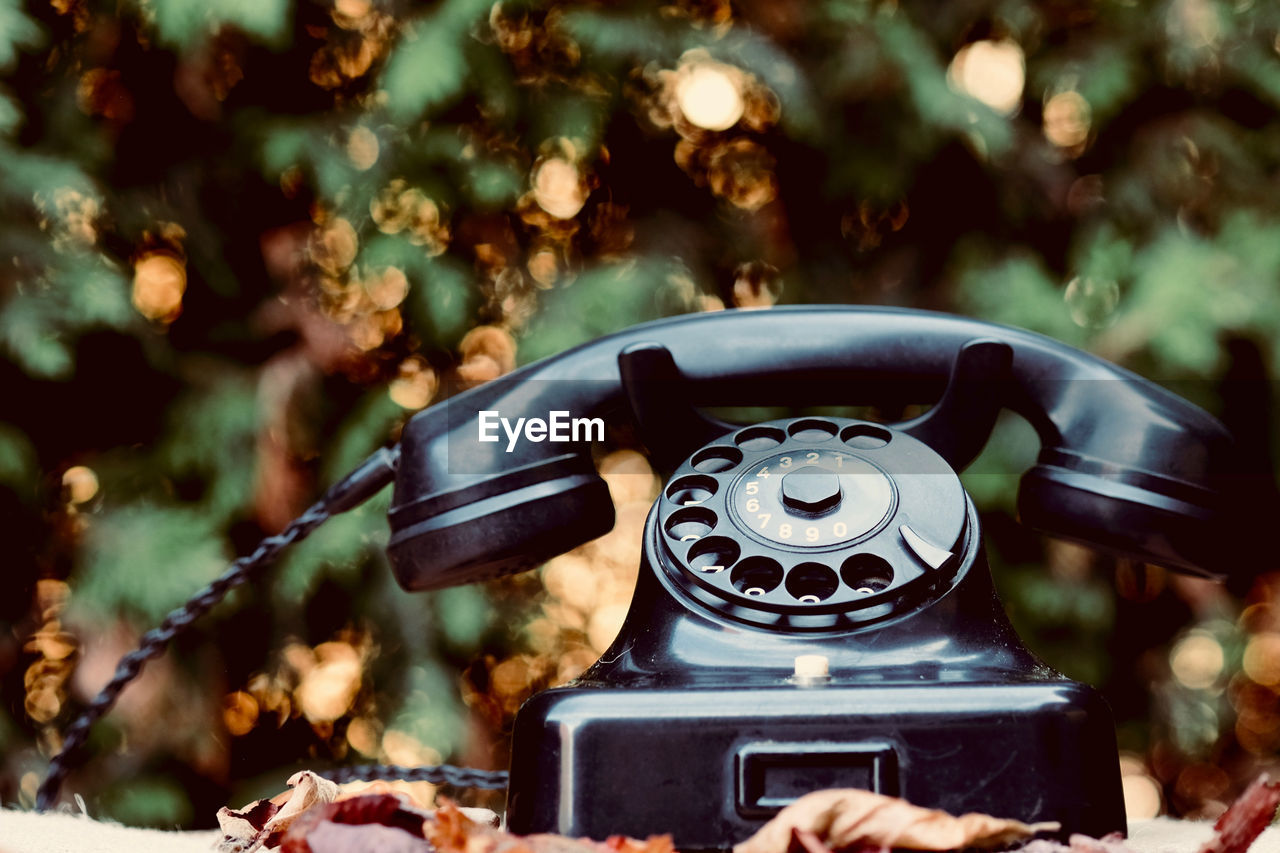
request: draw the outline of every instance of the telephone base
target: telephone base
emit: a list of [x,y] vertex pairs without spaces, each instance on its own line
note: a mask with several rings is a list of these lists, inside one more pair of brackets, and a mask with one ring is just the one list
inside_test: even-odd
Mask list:
[[726,849],[750,836],[785,804],[812,790],[847,786],[877,791],[955,814],[976,811],[1027,821],[1059,821],[1065,833],[1083,832],[1097,837],[1126,829],[1113,724],[1106,705],[1092,688],[1070,681],[996,682],[868,683],[800,687],[781,680],[757,687],[567,687],[547,691],[531,699],[515,721],[507,822],[514,833],[556,832],[573,837],[673,835],[678,850]]

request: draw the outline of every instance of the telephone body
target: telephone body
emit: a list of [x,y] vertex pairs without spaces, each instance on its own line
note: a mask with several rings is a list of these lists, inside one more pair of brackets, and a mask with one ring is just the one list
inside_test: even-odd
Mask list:
[[[688,316],[637,326],[539,362],[419,413],[405,427],[391,510],[389,554],[398,579],[407,590],[430,589],[523,571],[611,529],[612,504],[584,443],[481,441],[478,421],[483,411],[513,418],[557,411],[633,423],[658,467],[671,474],[645,525],[641,570],[630,612],[614,645],[574,683],[535,695],[518,714],[513,734],[507,821],[515,832],[553,831],[573,836],[672,834],[679,849],[723,849],[747,837],[784,805],[812,789],[858,787],[902,796],[918,805],[1063,824],[1063,831],[1101,835],[1126,828],[1113,725],[1102,698],[1037,661],[1015,634],[991,584],[977,515],[956,474],[979,453],[1003,407],[1029,420],[1042,442],[1037,462],[1021,478],[1017,508],[1024,524],[1135,559],[1216,578],[1248,569],[1231,481],[1241,470],[1231,437],[1218,421],[1170,392],[1104,361],[1029,332],[936,313],[859,307],[806,307]],[[886,393],[937,402],[921,417],[891,425],[834,417],[798,417],[745,426],[721,423],[702,409],[730,405],[812,406],[867,403]]]

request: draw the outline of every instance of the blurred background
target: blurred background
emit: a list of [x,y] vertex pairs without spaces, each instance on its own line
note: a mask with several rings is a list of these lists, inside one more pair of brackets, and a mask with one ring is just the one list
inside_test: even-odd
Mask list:
[[[0,697],[0,800],[28,808],[60,733],[145,629],[288,519],[455,382],[476,383],[600,334],[663,315],[790,303],[869,303],[949,310],[1038,330],[1167,383],[1225,418],[1264,467],[1274,458],[1270,378],[1280,359],[1280,5],[1256,0],[900,0],[675,0],[669,4],[367,0],[0,0]],[[639,530],[658,482],[627,436],[614,436],[599,461],[619,510],[614,532],[523,577],[429,594],[400,593],[384,561],[386,495],[327,524],[251,588],[238,591],[153,665],[93,734],[88,762],[63,787],[96,816],[162,826],[210,827],[216,808],[280,791],[292,770],[376,761],[506,766],[505,732],[526,696],[579,674],[613,638],[627,606],[639,558]],[[1103,689],[1117,716],[1130,815],[1216,816],[1258,771],[1280,766],[1280,577],[1228,589],[1042,539],[1013,521],[1016,474],[1035,457],[1031,429],[1010,418],[964,478],[983,514],[996,581],[1022,636],[1054,667]]]

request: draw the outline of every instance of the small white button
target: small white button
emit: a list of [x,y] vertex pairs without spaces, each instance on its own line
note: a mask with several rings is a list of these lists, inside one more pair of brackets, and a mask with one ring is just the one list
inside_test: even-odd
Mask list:
[[813,679],[824,678],[829,675],[829,661],[827,656],[819,654],[797,655],[794,661],[794,677],[802,679]]

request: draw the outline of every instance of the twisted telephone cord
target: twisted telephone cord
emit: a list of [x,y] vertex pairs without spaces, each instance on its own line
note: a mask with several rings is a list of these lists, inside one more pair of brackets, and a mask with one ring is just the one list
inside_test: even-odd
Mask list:
[[[301,540],[334,515],[358,506],[393,481],[400,448],[380,449],[279,533],[265,538],[252,553],[236,559],[225,572],[180,607],[170,612],[159,626],[145,633],[136,649],[122,657],[112,678],[65,732],[62,746],[51,762],[46,777],[37,792],[36,810],[45,811],[56,803],[62,783],[76,762],[94,723],[109,711],[123,690],[139,675],[145,663],[162,653],[171,641],[225,598],[230,591],[254,578],[260,570],[274,561],[282,549]],[[449,766],[410,768],[371,765],[337,770],[329,776],[337,781],[365,778],[401,778],[470,787],[505,788],[506,774],[500,771],[479,771]]]
[[507,771],[490,771],[447,765],[435,765],[411,767],[392,765],[370,765],[353,766],[317,772],[322,776],[338,784],[360,780],[382,780],[420,782],[460,787],[501,790],[507,788],[508,776]]

